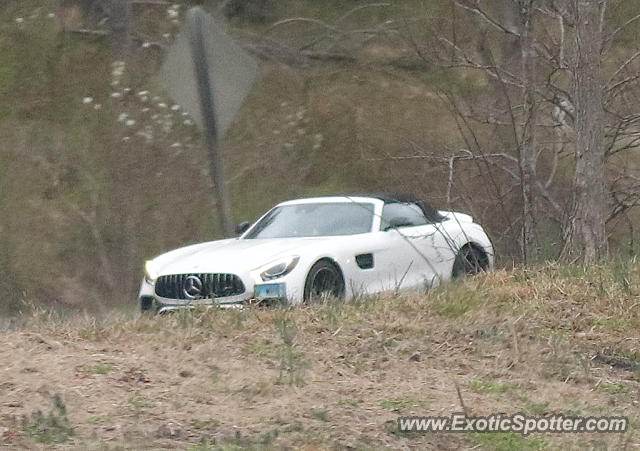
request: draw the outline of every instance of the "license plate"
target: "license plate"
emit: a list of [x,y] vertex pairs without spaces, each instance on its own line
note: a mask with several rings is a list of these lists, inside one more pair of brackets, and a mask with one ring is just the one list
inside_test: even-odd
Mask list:
[[286,283],[273,283],[271,284],[265,284],[255,285],[254,294],[257,299],[286,299]]

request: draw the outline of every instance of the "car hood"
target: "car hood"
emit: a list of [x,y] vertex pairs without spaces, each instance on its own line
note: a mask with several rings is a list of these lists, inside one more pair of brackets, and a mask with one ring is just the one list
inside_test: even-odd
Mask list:
[[158,276],[173,274],[200,273],[233,273],[250,271],[284,257],[299,254],[301,250],[325,242],[328,238],[324,237],[318,238],[308,238],[249,239],[226,239],[193,245],[177,249],[161,255],[153,259],[154,269]]

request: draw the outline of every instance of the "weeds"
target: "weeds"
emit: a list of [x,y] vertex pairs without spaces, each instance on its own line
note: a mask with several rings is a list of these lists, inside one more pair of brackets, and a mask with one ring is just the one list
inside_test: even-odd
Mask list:
[[549,402],[534,403],[536,402],[526,402],[526,403],[523,409],[523,412],[528,415],[540,416],[545,414],[548,412]]
[[283,384],[300,386],[304,386],[304,374],[308,366],[303,354],[297,350],[294,342],[297,332],[297,328],[294,320],[288,316],[288,310],[281,310],[277,312],[276,321],[276,327],[282,340],[283,344],[280,349],[280,370],[276,384]]
[[410,400],[404,399],[394,399],[392,400],[385,400],[381,402],[380,406],[384,409],[392,410],[396,412],[401,412],[407,410],[416,405],[416,402]]
[[312,410],[311,413],[311,418],[326,422],[329,421],[329,415],[327,410]]
[[85,373],[100,375],[106,375],[110,372],[116,368],[111,364],[106,364],[100,363],[93,365],[83,365],[78,367],[78,371]]
[[[192,449],[253,449],[300,448],[316,441],[322,446],[334,441],[337,448],[350,446],[375,449],[385,445],[393,448],[414,445],[417,450],[442,444],[483,449],[563,449],[583,440],[588,449],[595,439],[561,435],[523,437],[510,434],[456,434],[435,438],[421,434],[399,434],[394,420],[385,434],[384,421],[398,415],[421,415],[439,409],[456,409],[449,386],[452,376],[465,381],[468,394],[463,401],[473,415],[496,411],[514,413],[514,407],[531,416],[582,409],[585,415],[624,413],[638,423],[633,382],[640,366],[635,337],[638,328],[636,267],[629,270],[629,293],[623,285],[626,273],[616,276],[612,267],[571,269],[572,277],[559,277],[560,268],[531,268],[514,272],[499,271],[436,288],[426,294],[410,293],[348,303],[329,301],[319,305],[238,311],[202,309],[156,317],[113,315],[94,321],[82,315],[67,318],[40,312],[36,318],[26,318],[23,329],[2,334],[6,349],[25,349],[35,357],[47,356],[51,364],[38,364],[38,373],[27,373],[28,365],[10,366],[0,392],[7,405],[20,407],[19,390],[36,391],[42,380],[66,362],[76,385],[94,396],[91,400],[79,399],[82,411],[97,412],[86,418],[82,430],[98,431],[110,440],[119,434],[117,427],[143,428],[170,409],[185,431],[206,439]],[[349,421],[369,411],[375,411],[381,425],[353,439]],[[22,435],[47,440],[47,412],[29,417]],[[111,399],[101,405],[92,400],[115,382],[127,389],[119,394],[120,411],[110,411]],[[80,436],[79,424],[73,441],[83,448],[90,439]],[[608,435],[602,439],[615,448],[618,436]],[[625,438],[637,442],[637,432],[630,430]],[[236,429],[249,435],[233,439]],[[604,298],[596,297],[602,280]],[[131,446],[142,447],[148,444],[136,441]]]
[[294,346],[294,340],[296,336],[297,332],[297,328],[294,319],[289,316],[287,310],[282,310],[277,312],[276,320],[275,324],[281,338],[285,346]]
[[204,437],[197,443],[188,448],[189,451],[238,451],[247,450],[264,451],[279,450],[273,443],[280,433],[276,430],[263,433],[256,439],[245,438],[237,431],[235,437],[221,440],[217,440]]
[[626,387],[622,384],[618,383],[605,383],[598,386],[598,390],[602,391],[608,394],[613,395],[622,394],[627,392],[627,391]]
[[191,420],[189,424],[192,428],[199,430],[216,429],[219,425],[219,421],[210,418],[205,420],[195,419]]
[[93,371],[95,374],[104,375],[108,374],[108,373],[114,369],[114,366],[110,364],[98,364],[93,367]]
[[67,408],[59,395],[53,396],[53,409],[46,415],[39,410],[32,413],[31,418],[23,417],[23,430],[26,436],[39,443],[47,444],[58,443],[63,443],[69,440],[74,434],[74,430],[71,426],[67,416]]
[[515,450],[524,451],[530,451],[546,449],[548,445],[543,439],[535,437],[526,437],[513,433],[473,433],[468,436],[470,441],[493,451],[511,451]]
[[299,352],[292,346],[288,346],[284,345],[282,350],[279,375],[276,383],[299,386],[305,385],[304,374],[309,364],[304,360],[303,354]]
[[612,270],[613,278],[617,285],[622,289],[624,293],[631,293],[632,275],[631,268],[637,263],[635,258],[631,259],[623,258],[619,257],[615,258],[612,266]]
[[247,353],[251,355],[270,358],[276,358],[280,355],[282,346],[270,342],[265,340],[256,340],[248,343],[244,348]]
[[596,362],[600,362],[609,365],[614,368],[635,372],[640,372],[640,354],[636,353],[622,353],[618,355],[610,355],[599,353],[594,356],[592,360]]
[[339,326],[338,325],[343,323],[342,319],[343,320],[345,308],[345,303],[343,300],[332,298],[330,298],[325,300],[320,311],[322,315],[323,320],[330,325],[331,329]]
[[462,316],[470,310],[484,303],[483,294],[481,290],[469,290],[468,285],[460,283],[453,283],[448,286],[441,286],[432,293],[430,297],[437,313],[446,318],[457,318]]
[[338,402],[338,406],[342,407],[351,408],[357,408],[359,404],[358,401],[350,399],[343,399]]
[[90,423],[97,424],[103,424],[113,422],[113,418],[111,416],[102,414],[100,415],[94,415],[89,417],[88,420]]
[[239,330],[243,328],[245,323],[246,319],[247,312],[239,309],[232,308],[227,311],[225,316],[227,317],[227,324],[233,329]]
[[502,393],[508,391],[511,387],[508,385],[497,382],[493,382],[482,380],[473,380],[469,382],[470,389],[477,393]]
[[137,414],[149,409],[153,408],[155,404],[151,401],[143,397],[137,396],[129,398],[128,402],[127,402],[129,409],[133,411]]
[[191,309],[180,309],[172,313],[174,316],[175,320],[180,328],[185,329],[193,328],[196,323],[196,316]]

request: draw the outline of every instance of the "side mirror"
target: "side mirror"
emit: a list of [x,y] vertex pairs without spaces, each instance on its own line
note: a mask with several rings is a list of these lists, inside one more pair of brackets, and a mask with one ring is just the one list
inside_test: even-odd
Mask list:
[[235,232],[237,235],[241,235],[248,230],[251,224],[249,222],[245,221],[238,223],[235,228]]
[[394,217],[389,220],[389,224],[384,228],[384,231],[386,231],[397,228],[407,226],[412,226],[413,224],[408,218],[404,217]]

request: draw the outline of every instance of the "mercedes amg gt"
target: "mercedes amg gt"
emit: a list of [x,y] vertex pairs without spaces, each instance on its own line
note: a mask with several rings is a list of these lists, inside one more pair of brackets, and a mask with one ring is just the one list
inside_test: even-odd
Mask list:
[[467,214],[437,210],[415,197],[403,195],[362,195],[306,198],[280,203],[267,212],[253,224],[243,223],[238,226],[238,237],[191,245],[165,253],[146,262],[138,297],[141,310],[152,310],[160,313],[201,304],[225,307],[238,307],[250,302],[313,302],[328,296],[349,300],[355,296],[391,291],[424,289],[450,279],[492,269],[494,260],[493,247],[483,228]]

